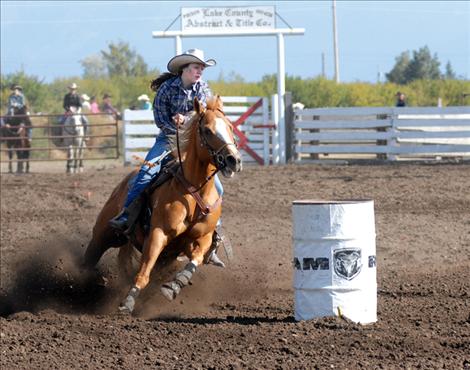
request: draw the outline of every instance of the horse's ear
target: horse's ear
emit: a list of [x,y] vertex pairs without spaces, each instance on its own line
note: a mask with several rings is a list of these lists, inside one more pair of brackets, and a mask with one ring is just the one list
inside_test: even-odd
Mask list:
[[220,96],[221,95],[217,95],[216,98],[216,109],[223,111],[223,102]]
[[195,97],[194,100],[194,109],[197,114],[199,114],[203,113],[204,108],[197,97]]

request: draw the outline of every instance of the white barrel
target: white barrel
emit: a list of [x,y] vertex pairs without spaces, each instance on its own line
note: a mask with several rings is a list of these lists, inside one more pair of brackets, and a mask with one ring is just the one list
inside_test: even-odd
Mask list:
[[293,202],[294,274],[293,284],[295,292],[294,308],[296,321],[328,316],[343,316],[357,323],[365,324],[377,321],[377,296],[374,204],[372,200],[346,200],[330,201],[301,200]]

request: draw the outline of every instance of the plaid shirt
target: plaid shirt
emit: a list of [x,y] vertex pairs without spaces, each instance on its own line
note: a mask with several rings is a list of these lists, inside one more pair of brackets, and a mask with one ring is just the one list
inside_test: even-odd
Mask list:
[[192,85],[189,89],[184,89],[180,75],[165,81],[158,90],[153,103],[153,112],[156,125],[167,135],[174,135],[176,132],[176,128],[172,120],[173,115],[179,113],[184,115],[194,110],[193,101],[196,96],[204,107],[208,97],[213,96],[207,83],[201,80]]

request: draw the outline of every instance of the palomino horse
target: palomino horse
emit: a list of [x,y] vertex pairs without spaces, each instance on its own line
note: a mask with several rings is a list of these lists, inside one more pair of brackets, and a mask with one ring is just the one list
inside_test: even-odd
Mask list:
[[28,132],[32,127],[31,121],[27,113],[27,106],[20,107],[22,108],[14,107],[13,110],[13,115],[5,117],[5,124],[2,128],[1,135],[3,140],[5,140],[7,146],[9,161],[9,172],[13,173],[13,167],[12,163],[13,157],[13,152],[16,151],[17,159],[17,173],[29,173],[29,161],[31,144],[28,136]]
[[[135,277],[134,284],[118,309],[122,312],[132,313],[138,293],[148,285],[151,271],[159,258],[159,266],[162,261],[174,261],[182,252],[190,261],[183,270],[177,273],[174,280],[163,285],[161,289],[167,299],[174,299],[181,289],[188,284],[196,268],[204,262],[210,251],[214,231],[221,212],[221,200],[214,184],[214,175],[219,169],[225,177],[231,177],[242,169],[241,156],[234,141],[232,125],[224,114],[221,98],[218,96],[208,101],[206,110],[196,98],[194,104],[195,108],[194,115],[181,131],[178,140],[185,161],[172,172],[173,176],[148,195],[148,199],[152,212],[150,219],[150,227],[146,235],[139,226],[135,234],[138,244],[144,245],[139,270]],[[127,195],[129,182],[135,171],[123,179],[113,192],[99,215],[93,230],[93,237],[87,248],[85,255],[85,267],[93,268],[107,249],[113,247],[121,247],[119,255],[121,262],[130,256],[131,242],[116,234],[108,225],[108,221],[119,212]]]
[[66,173],[72,173],[83,172],[83,160],[84,150],[86,146],[85,137],[85,127],[83,122],[80,108],[70,107],[71,114],[67,115],[62,131],[63,137],[63,144],[67,151],[67,156]]

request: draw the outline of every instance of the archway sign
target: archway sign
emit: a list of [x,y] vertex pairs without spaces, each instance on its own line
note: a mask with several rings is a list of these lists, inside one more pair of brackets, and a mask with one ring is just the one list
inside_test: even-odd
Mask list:
[[[277,73],[277,92],[278,100],[277,109],[278,125],[275,136],[279,144],[279,158],[275,162],[286,163],[285,138],[285,106],[284,102],[285,90],[285,58],[284,35],[304,35],[305,29],[301,28],[276,28],[276,15],[283,20],[276,12],[274,6],[239,6],[235,7],[195,7],[181,8],[181,13],[170,25],[165,31],[152,31],[153,38],[166,38],[173,37],[175,41],[175,56],[182,53],[181,37],[229,37],[252,36],[277,36],[277,54],[278,58]],[[178,18],[181,18],[181,31],[172,31],[168,30]]]

